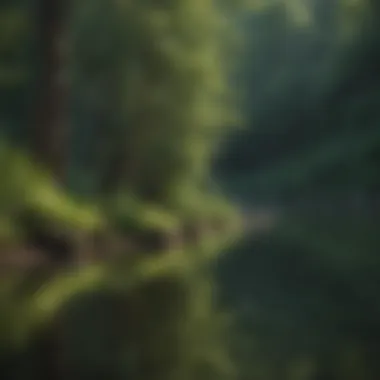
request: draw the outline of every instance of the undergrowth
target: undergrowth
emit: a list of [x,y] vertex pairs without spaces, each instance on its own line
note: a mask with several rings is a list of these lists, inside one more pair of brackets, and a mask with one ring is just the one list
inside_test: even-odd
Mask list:
[[[76,373],[90,371],[100,367],[115,368],[126,375],[135,373],[136,378],[151,378],[151,374],[144,372],[144,368],[151,368],[157,378],[174,379],[220,379],[234,370],[223,342],[229,319],[217,310],[212,282],[205,270],[205,261],[215,258],[221,249],[239,236],[239,216],[222,196],[202,192],[187,192],[163,205],[152,204],[123,191],[109,199],[90,204],[70,195],[56,184],[46,172],[31,162],[27,155],[3,144],[0,149],[0,192],[0,243],[23,241],[23,232],[19,225],[19,216],[26,212],[32,213],[49,225],[90,234],[97,231],[107,232],[116,229],[127,236],[139,233],[178,231],[187,223],[209,227],[200,240],[184,245],[179,250],[157,252],[153,255],[132,256],[128,253],[111,262],[92,263],[82,268],[73,266],[54,270],[44,269],[41,274],[15,273],[2,275],[0,286],[0,348],[2,352],[32,350],[35,334],[53,326],[59,318],[65,326],[64,352],[69,368]],[[113,324],[117,326],[118,352],[110,353],[105,344],[97,341],[100,331],[111,334]],[[87,323],[79,322],[74,315],[91,316]],[[91,312],[86,307],[104,311]],[[104,312],[104,319],[95,322]],[[77,310],[73,315],[71,308]],[[90,357],[92,365],[87,364]]]

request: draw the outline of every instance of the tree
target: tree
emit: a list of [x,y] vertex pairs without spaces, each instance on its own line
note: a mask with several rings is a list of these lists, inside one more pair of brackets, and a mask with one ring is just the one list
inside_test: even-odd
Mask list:
[[67,57],[67,48],[68,44],[67,37],[68,13],[69,3],[62,0],[41,0],[37,6],[37,17],[39,49],[41,60],[39,76],[39,100],[36,106],[36,117],[34,139],[32,149],[39,162],[48,167],[54,176],[60,181],[64,181],[65,173],[68,162],[69,120],[67,114],[69,110],[68,96]]
[[[105,376],[115,379],[133,375],[141,379],[213,379],[230,378],[233,372],[226,347],[226,322],[215,308],[213,288],[206,267],[212,255],[196,235],[187,240],[182,239],[178,250],[156,243],[174,229],[187,225],[188,217],[181,209],[184,202],[195,216],[192,222],[197,226],[213,213],[211,206],[220,209],[206,185],[212,155],[224,128],[224,112],[229,104],[225,86],[224,47],[226,30],[220,23],[223,17],[221,4],[208,1],[140,2],[81,1],[71,5],[59,0],[30,5],[35,12],[41,60],[38,64],[41,86],[36,108],[39,119],[31,134],[31,150],[39,162],[30,161],[27,152],[20,152],[20,139],[8,144],[3,158],[16,175],[7,177],[12,170],[0,171],[9,195],[1,204],[7,218],[20,229],[20,237],[14,244],[20,249],[50,250],[57,254],[62,249],[36,243],[35,234],[29,224],[46,234],[41,239],[57,234],[66,244],[73,258],[64,269],[59,265],[39,267],[44,276],[34,273],[12,278],[1,299],[2,337],[16,353],[3,358],[1,378],[29,376],[67,377],[74,378]],[[72,118],[68,109],[67,84],[60,81],[68,68],[73,69],[75,84],[70,88],[75,105]],[[60,43],[70,36],[75,48],[71,67]],[[74,271],[80,255],[90,253],[92,260]],[[223,226],[210,237],[225,237]],[[115,250],[114,262],[103,258]],[[86,184],[79,183],[78,176],[84,176]],[[69,123],[73,133],[68,140]],[[94,262],[99,249],[101,259]],[[97,203],[86,207],[90,200]],[[71,177],[66,181],[66,169]],[[68,23],[69,9],[72,17]]]
[[[105,172],[101,181],[112,187],[124,186],[149,199],[160,202],[168,197],[178,183],[202,183],[204,177],[208,175],[207,163],[212,156],[214,142],[223,131],[220,126],[229,122],[224,120],[224,114],[229,106],[223,77],[226,70],[220,65],[226,61],[220,58],[226,52],[219,38],[225,31],[219,20],[222,16],[221,10],[210,2],[196,3],[192,5],[185,1],[159,5],[134,3],[109,6],[101,1],[91,5],[94,17],[89,18],[85,10],[89,6],[84,3],[77,19],[78,31],[76,39],[76,52],[82,79],[82,89],[89,88],[99,95],[96,106],[101,109],[105,125],[113,130],[112,144],[114,152],[101,166]],[[87,38],[95,36],[99,19],[112,32],[112,37],[100,36],[96,45],[92,45]],[[107,99],[101,98],[104,91],[114,94]],[[98,61],[99,67],[93,64]]]

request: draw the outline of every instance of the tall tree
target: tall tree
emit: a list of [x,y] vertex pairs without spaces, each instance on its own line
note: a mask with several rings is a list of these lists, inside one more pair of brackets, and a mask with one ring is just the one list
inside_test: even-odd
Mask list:
[[67,160],[68,126],[67,120],[68,102],[67,53],[67,36],[66,31],[69,2],[64,0],[40,0],[37,7],[37,23],[39,30],[38,36],[41,61],[39,77],[39,86],[38,103],[36,109],[36,123],[33,138],[32,149],[39,161],[50,169],[53,175],[58,179],[62,181],[64,177]]

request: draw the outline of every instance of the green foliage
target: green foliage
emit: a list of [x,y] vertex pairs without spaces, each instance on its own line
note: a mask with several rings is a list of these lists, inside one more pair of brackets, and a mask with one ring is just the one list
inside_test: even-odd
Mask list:
[[49,276],[49,280],[37,279],[40,284],[37,284],[37,292],[21,291],[27,278],[21,275],[11,274],[2,277],[0,289],[1,289],[0,313],[1,317],[0,327],[1,345],[1,351],[16,349],[22,349],[29,344],[30,339],[34,337],[35,333],[40,330],[42,326],[47,326],[53,322],[58,310],[74,295],[84,291],[88,288],[95,288],[104,276],[104,268],[93,266],[81,271],[77,271],[71,272],[63,271],[55,276]]
[[95,208],[76,201],[72,198],[66,195],[64,191],[56,185],[49,175],[32,162],[30,158],[25,154],[12,147],[2,144],[0,151],[0,180],[2,184],[0,198],[0,209],[4,220],[5,226],[10,226],[17,222],[17,218],[25,211],[29,211],[37,215],[48,222],[72,229],[95,230],[101,228],[103,221],[100,211]]
[[[97,100],[88,96],[90,89],[92,94],[100,94],[111,87],[113,96],[101,107],[106,110],[107,128],[112,130],[112,149],[115,153],[105,151],[100,167],[106,171],[110,169],[106,161],[118,154],[123,168],[118,175],[118,183],[127,186],[135,192],[158,202],[165,201],[175,184],[200,183],[209,175],[209,164],[219,138],[230,125],[232,107],[226,80],[229,70],[229,60],[225,58],[230,45],[226,43],[229,30],[221,9],[211,1],[196,2],[180,1],[159,6],[148,3],[133,2],[111,6],[106,2],[98,0],[95,5],[82,2],[74,24],[76,55],[78,73],[85,73],[77,87],[82,91],[92,110],[96,105]],[[88,44],[88,36],[93,37],[94,33],[102,33],[101,40],[110,38],[112,43]],[[97,27],[99,19],[105,25],[106,34]],[[90,83],[87,73],[92,73]],[[86,12],[89,6],[92,13]]]
[[205,190],[198,187],[182,185],[172,191],[167,202],[168,207],[172,209],[185,220],[194,221],[205,219],[211,221],[215,221],[219,220],[226,223],[232,222],[232,224],[237,221],[238,217],[235,207],[219,192],[208,189]]
[[[228,359],[225,352],[220,350],[221,345],[217,343],[222,337],[224,328],[222,320],[218,323],[220,316],[213,310],[212,293],[206,284],[191,272],[176,271],[172,269],[166,273],[161,271],[150,274],[144,281],[130,282],[124,293],[108,293],[108,298],[113,304],[108,309],[108,323],[114,323],[114,314],[117,310],[122,311],[124,318],[118,334],[125,334],[129,339],[124,340],[124,369],[120,362],[115,365],[126,375],[133,375],[140,379],[154,378],[206,378],[222,376]],[[85,331],[77,332],[73,335],[74,339],[68,347],[71,360],[75,362],[89,350],[96,342],[82,346],[73,351],[70,347],[77,344],[77,334],[85,339],[89,339],[90,335],[85,336]],[[81,309],[87,304],[79,299],[75,307]],[[99,352],[100,363],[104,362],[104,346]],[[83,368],[86,362],[82,360],[82,370],[88,371],[92,368]],[[125,362],[126,357],[135,358],[132,362]],[[96,307],[96,293],[93,298],[93,307]],[[72,328],[79,327],[79,323],[71,323]],[[161,346],[165,341],[165,349]],[[74,316],[79,314],[70,312]]]
[[255,14],[247,21],[246,30],[250,37],[246,53],[246,69],[242,77],[248,84],[247,96],[248,124],[246,133],[226,143],[226,155],[218,168],[228,190],[249,209],[269,209],[279,215],[276,227],[262,235],[256,233],[228,256],[221,269],[226,295],[234,307],[241,311],[240,324],[243,338],[238,338],[238,366],[242,368],[242,378],[277,379],[353,379],[378,377],[377,350],[373,344],[379,340],[379,240],[378,235],[379,145],[379,51],[378,4],[371,1],[353,1],[351,15],[340,13],[338,1],[306,1],[312,8],[312,23],[306,28],[295,27],[287,21],[285,9],[279,5]]
[[[230,145],[230,151],[222,162],[230,171],[228,177],[232,179],[225,185],[239,192],[242,188],[246,198],[253,194],[261,199],[290,198],[317,190],[361,186],[369,192],[376,187],[376,175],[372,167],[377,166],[376,149],[379,144],[376,112],[379,95],[374,84],[376,75],[371,67],[375,67],[377,59],[375,29],[362,29],[360,40],[352,38],[350,44],[339,42],[339,34],[337,5],[334,1],[330,6],[316,6],[313,16],[314,23],[309,28],[298,29],[285,22],[285,12],[279,5],[255,16],[247,28],[260,38],[252,37],[252,42],[248,43],[246,77],[252,84],[248,90],[248,101],[255,104],[249,116],[251,126],[244,136],[235,138]],[[255,175],[248,174],[250,166],[254,167]],[[287,47],[286,60],[284,48],[285,42]],[[286,33],[288,41],[282,40]]]
[[[228,343],[226,318],[218,312],[212,281],[204,271],[205,265],[235,229],[239,222],[235,211],[225,199],[205,187],[219,140],[230,130],[236,119],[228,78],[231,67],[229,58],[233,36],[230,19],[223,2],[184,0],[171,2],[83,0],[73,3],[68,36],[71,48],[67,73],[72,76],[73,118],[67,121],[71,126],[72,135],[66,156],[70,179],[67,187],[54,181],[49,173],[30,159],[39,152],[23,151],[22,145],[33,146],[33,125],[21,120],[17,114],[34,89],[28,77],[22,90],[14,83],[1,87],[6,97],[12,92],[9,102],[18,112],[7,112],[6,136],[11,143],[0,148],[0,187],[1,235],[18,239],[19,217],[29,212],[43,228],[55,227],[59,231],[83,232],[84,238],[90,238],[93,232],[112,235],[115,229],[127,239],[137,234],[148,235],[152,231],[164,235],[172,229],[181,231],[188,222],[203,229],[203,222],[215,231],[207,231],[202,242],[195,237],[176,252],[158,252],[154,258],[129,252],[114,262],[55,272],[52,267],[14,278],[9,287],[0,286],[4,293],[0,301],[0,339],[5,351],[13,349],[38,358],[32,360],[45,363],[47,353],[34,346],[34,335],[41,338],[44,333],[62,327],[63,360],[67,360],[68,378],[83,378],[82,371],[90,377],[104,373],[104,378],[112,378],[117,371],[124,379],[137,367],[134,379],[212,379],[231,378],[234,373],[227,347]],[[13,62],[14,73],[24,75],[23,66],[14,62],[28,60],[27,75],[33,70],[35,41],[24,51],[27,39],[35,39],[34,18],[39,10],[34,2],[19,2],[19,8],[1,28],[9,34],[0,39],[0,59],[4,58],[7,49],[23,51],[23,56]],[[112,334],[115,326],[118,347],[113,351],[106,335]],[[34,108],[34,99],[24,109]],[[20,134],[9,131],[15,126]],[[0,70],[9,73],[0,63]]]
[[[138,366],[136,375],[140,379],[182,376],[186,378],[219,378],[230,375],[233,368],[229,362],[229,356],[225,349],[226,318],[214,310],[214,292],[211,282],[199,272],[198,266],[189,262],[190,255],[183,254],[181,258],[177,255],[147,259],[133,265],[115,265],[106,269],[98,266],[75,272],[63,272],[42,284],[39,291],[30,295],[20,292],[21,278],[13,280],[13,286],[0,288],[5,292],[1,301],[2,313],[1,333],[3,348],[31,347],[33,332],[50,325],[59,317],[60,327],[65,333],[61,340],[63,356],[74,379],[80,373],[88,373],[105,370],[109,374],[119,370],[127,376]],[[117,351],[110,350],[106,342],[113,338],[113,346],[117,343]],[[135,357],[134,362],[128,362],[127,357]]]
[[117,226],[126,232],[136,230],[147,230],[152,229],[165,231],[178,227],[179,223],[175,215],[172,215],[161,206],[147,203],[123,192],[121,195],[112,197],[111,204],[106,206],[106,210],[109,212],[111,220],[113,220]]

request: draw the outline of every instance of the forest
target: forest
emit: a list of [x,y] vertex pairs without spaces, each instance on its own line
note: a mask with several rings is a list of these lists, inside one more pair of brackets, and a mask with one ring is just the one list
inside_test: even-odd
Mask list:
[[380,161],[380,4],[373,0],[0,0],[0,379],[9,380],[141,380],[377,380],[380,375],[380,266],[378,229]]

